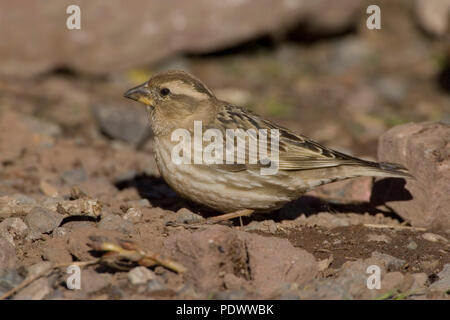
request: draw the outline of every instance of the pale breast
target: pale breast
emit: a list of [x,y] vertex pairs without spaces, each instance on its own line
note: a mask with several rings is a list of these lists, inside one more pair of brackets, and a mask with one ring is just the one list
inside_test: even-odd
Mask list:
[[290,201],[299,197],[306,190],[303,182],[285,172],[280,172],[275,176],[261,175],[259,170],[226,171],[213,166],[202,164],[176,164],[171,155],[173,147],[177,144],[169,139],[155,137],[155,145],[156,161],[161,174],[167,183],[177,192],[184,197],[193,201],[223,212],[230,212],[243,209],[252,209],[262,211],[267,211],[275,209]]

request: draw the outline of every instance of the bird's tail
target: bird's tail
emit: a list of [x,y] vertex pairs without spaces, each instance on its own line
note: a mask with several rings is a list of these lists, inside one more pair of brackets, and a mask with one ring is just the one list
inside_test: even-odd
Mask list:
[[356,168],[352,168],[353,173],[362,176],[388,177],[409,178],[415,179],[409,172],[407,168],[399,164],[394,163],[382,162],[376,162],[361,160],[361,162]]
[[320,173],[316,170],[312,170],[308,176],[308,169],[301,173],[303,181],[307,182],[311,189],[318,186],[351,178],[366,176],[373,177],[382,177],[405,178],[416,179],[407,171],[409,170],[400,164],[381,162],[380,163],[353,158],[345,164],[336,167],[328,168]]

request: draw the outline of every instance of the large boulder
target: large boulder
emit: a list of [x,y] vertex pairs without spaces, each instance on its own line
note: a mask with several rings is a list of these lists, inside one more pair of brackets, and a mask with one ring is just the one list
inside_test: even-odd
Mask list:
[[[308,1],[294,0],[223,0],[219,1],[201,0],[175,0],[169,1],[151,0],[135,0],[131,1],[113,0],[104,1],[100,0],[79,1],[65,0],[41,1],[20,1],[0,0],[0,75],[31,75],[57,67],[65,66],[79,71],[93,73],[106,73],[151,63],[180,52],[202,53],[225,48],[259,36],[276,33],[302,22],[308,26],[307,31],[325,33],[348,28],[356,22],[356,14],[361,7],[362,0],[312,0]],[[66,26],[66,21],[69,16],[66,12],[67,7],[74,4],[79,5],[81,10],[81,30],[69,30]]]
[[395,127],[387,132],[380,138],[378,152],[379,160],[400,163],[407,167],[416,179],[408,179],[405,187],[410,194],[409,200],[405,198],[401,201],[388,201],[395,198],[395,193],[404,194],[404,190],[398,190],[394,186],[399,184],[393,182],[378,190],[379,196],[384,197],[388,205],[394,209],[402,218],[411,222],[414,226],[433,227],[450,231],[450,125],[444,123],[427,122],[423,123],[411,123]]

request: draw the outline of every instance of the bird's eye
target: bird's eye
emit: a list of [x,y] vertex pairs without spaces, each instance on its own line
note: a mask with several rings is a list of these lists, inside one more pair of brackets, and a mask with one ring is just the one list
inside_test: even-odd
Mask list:
[[163,88],[160,90],[160,94],[163,96],[166,96],[170,94],[170,90],[167,88]]

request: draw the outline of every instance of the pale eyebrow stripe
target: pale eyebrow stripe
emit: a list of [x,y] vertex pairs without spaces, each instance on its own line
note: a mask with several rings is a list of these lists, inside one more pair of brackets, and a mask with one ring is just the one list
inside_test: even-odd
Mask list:
[[194,87],[183,82],[176,80],[178,81],[174,81],[166,83],[163,85],[166,87],[174,94],[184,95],[189,96],[196,99],[201,100],[207,99],[209,96],[205,93],[200,92],[194,89]]

